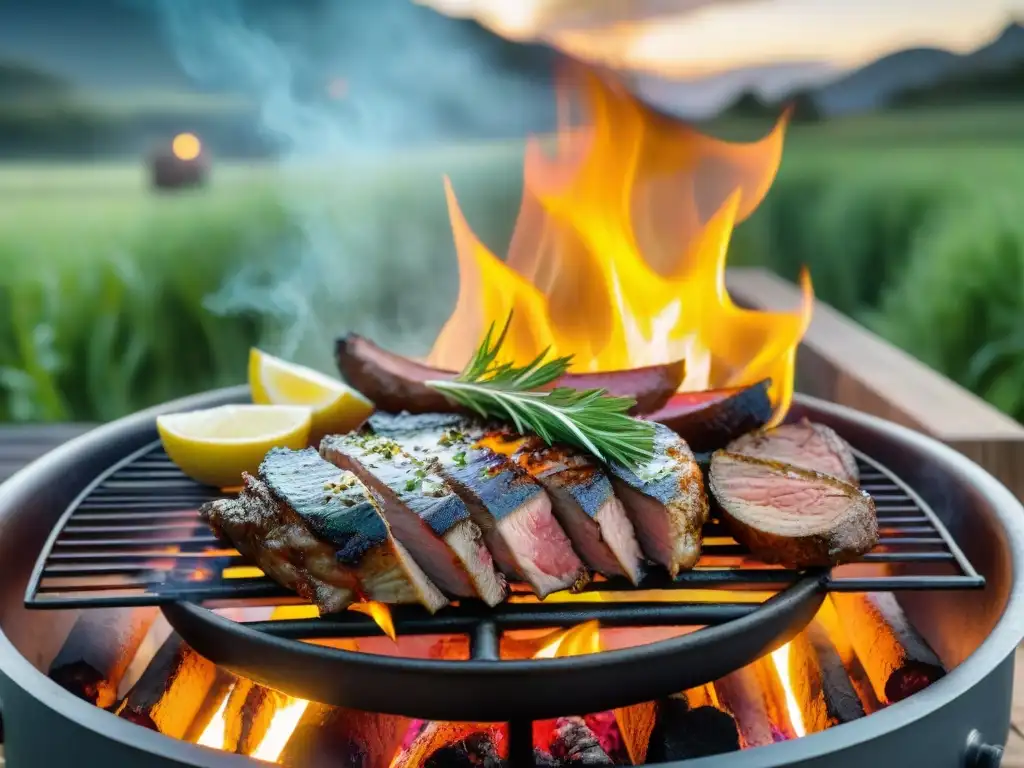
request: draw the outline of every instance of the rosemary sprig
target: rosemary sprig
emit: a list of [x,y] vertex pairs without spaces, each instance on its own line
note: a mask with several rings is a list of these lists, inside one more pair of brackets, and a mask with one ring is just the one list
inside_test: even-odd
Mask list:
[[632,398],[609,396],[604,389],[577,390],[565,387],[536,391],[566,373],[572,361],[572,355],[547,360],[547,349],[523,367],[496,361],[506,338],[512,317],[510,313],[500,334],[494,341],[494,324],[490,326],[482,342],[463,372],[454,380],[433,380],[425,383],[457,403],[486,417],[511,420],[518,432],[533,432],[548,443],[565,442],[585,449],[604,462],[616,462],[633,467],[653,457],[654,425],[631,417],[627,413],[636,402]]

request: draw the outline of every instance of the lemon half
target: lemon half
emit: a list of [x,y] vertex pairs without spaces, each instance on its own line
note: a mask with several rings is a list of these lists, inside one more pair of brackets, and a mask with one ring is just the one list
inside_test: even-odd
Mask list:
[[241,472],[256,473],[266,453],[273,447],[304,448],[308,442],[312,420],[311,408],[298,406],[227,405],[215,408],[161,416],[157,418],[157,428],[164,448],[171,460],[188,476],[202,483],[220,488],[235,487],[241,484]]
[[326,434],[348,432],[359,426],[373,412],[374,404],[360,393],[338,380],[307,367],[285,361],[254,348],[250,350],[249,367],[249,382],[254,403],[263,404],[308,406],[313,410],[311,435],[315,440]]

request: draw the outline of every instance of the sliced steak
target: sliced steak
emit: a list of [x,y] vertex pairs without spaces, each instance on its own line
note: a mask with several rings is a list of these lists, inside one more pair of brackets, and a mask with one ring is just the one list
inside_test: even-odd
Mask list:
[[541,598],[555,591],[582,586],[589,578],[587,570],[573,549],[567,536],[552,513],[550,498],[537,482],[505,456],[477,444],[485,431],[477,422],[457,415],[429,414],[420,416],[375,414],[368,424],[377,435],[389,438],[406,454],[419,460],[434,463],[467,505],[499,567],[510,577],[523,579]]
[[497,572],[478,525],[472,521],[468,508],[446,480],[426,461],[408,456],[389,438],[363,433],[325,437],[320,446],[321,455],[335,465],[353,472],[366,484],[395,537],[405,545],[432,579],[448,594],[461,597],[477,597],[492,606],[504,599],[506,591],[504,578]]
[[489,433],[482,439],[482,444],[509,457],[543,486],[550,497],[554,514],[568,535],[576,551],[589,568],[606,576],[624,576],[636,585],[643,576],[643,556],[632,525],[622,503],[614,493],[609,478],[593,458],[571,447],[562,445],[551,446],[535,435],[524,436],[507,429],[500,429]]
[[720,450],[711,456],[710,485],[732,535],[762,561],[795,567],[830,566],[854,560],[871,550],[878,542],[877,521],[873,502],[869,495],[850,484],[832,476],[767,459],[761,459]]
[[217,532],[229,540],[272,579],[315,603],[324,613],[334,612],[363,597],[386,603],[420,603],[432,613],[448,602],[401,545],[391,535],[358,479],[323,460],[315,450],[272,449],[261,464],[258,478],[243,474],[244,487],[237,500],[219,500],[205,505],[199,510]]
[[835,431],[824,425],[811,422],[805,418],[797,422],[782,425],[772,429],[752,433],[739,437],[726,447],[727,452],[776,461],[829,475],[854,485],[859,483],[858,468],[850,447]]
[[687,443],[665,425],[655,424],[654,458],[636,470],[616,463],[610,465],[613,485],[632,522],[644,554],[653,561],[666,567],[674,578],[680,571],[692,568],[701,555],[702,529],[708,515],[708,503],[701,471]]

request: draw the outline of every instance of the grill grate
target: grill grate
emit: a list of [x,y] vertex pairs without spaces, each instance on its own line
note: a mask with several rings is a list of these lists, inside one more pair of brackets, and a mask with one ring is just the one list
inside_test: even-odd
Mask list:
[[[294,596],[245,563],[230,545],[219,541],[197,514],[198,506],[223,494],[187,479],[155,442],[118,463],[96,479],[67,509],[43,549],[27,588],[25,603],[30,608],[112,607],[259,598],[270,601],[294,601]],[[985,584],[935,514],[914,491],[881,464],[857,452],[863,488],[874,497],[880,526],[880,545],[857,565],[837,567],[824,582],[830,591],[881,591],[982,588]],[[644,589],[696,589],[778,591],[796,583],[808,574],[743,560],[744,551],[715,520],[705,526],[704,555],[696,568],[671,581],[666,574],[653,573],[640,587]],[[759,603],[731,601],[722,593],[718,617],[713,604],[660,604],[645,620],[664,612],[663,624],[703,618],[717,624],[755,610]],[[536,617],[547,627],[595,614],[593,602],[584,611],[562,605],[549,617]],[[491,617],[500,624],[520,624],[523,607],[510,603],[494,609]],[[605,592],[636,589],[613,581],[595,581],[586,588]],[[367,623],[352,615],[352,630]],[[411,610],[410,623],[415,624],[416,610]]]

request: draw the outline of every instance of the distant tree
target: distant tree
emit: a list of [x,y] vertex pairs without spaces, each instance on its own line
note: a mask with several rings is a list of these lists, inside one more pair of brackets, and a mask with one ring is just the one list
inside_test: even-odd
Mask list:
[[5,99],[44,96],[48,97],[65,96],[71,91],[71,85],[61,77],[18,62],[6,61],[0,61],[0,97]]
[[751,91],[744,91],[737,100],[722,113],[722,117],[739,118],[761,118],[773,115],[776,110],[765,102],[755,93]]
[[794,122],[807,123],[817,122],[824,118],[813,92],[806,90],[802,90],[795,93],[787,102],[792,110],[792,118]]

